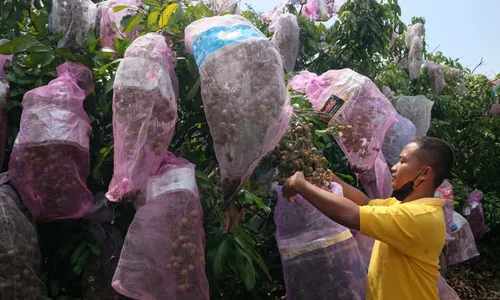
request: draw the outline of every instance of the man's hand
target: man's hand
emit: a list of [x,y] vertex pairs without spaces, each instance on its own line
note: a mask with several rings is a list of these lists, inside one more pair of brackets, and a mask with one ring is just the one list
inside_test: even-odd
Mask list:
[[296,195],[300,193],[300,190],[302,186],[306,183],[306,180],[302,172],[296,172],[293,176],[286,180],[285,184],[283,186],[283,194],[289,201],[293,202]]

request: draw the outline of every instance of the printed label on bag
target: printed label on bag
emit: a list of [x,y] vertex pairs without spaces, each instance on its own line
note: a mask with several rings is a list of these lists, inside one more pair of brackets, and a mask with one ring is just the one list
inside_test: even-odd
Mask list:
[[165,193],[170,192],[183,190],[188,191],[196,195],[197,193],[197,187],[196,182],[195,173],[194,169],[190,168],[177,168],[166,172],[162,175],[155,177],[151,178],[149,183],[150,185],[149,190],[149,194],[147,198],[147,202],[148,202]]
[[338,113],[341,108],[345,103],[345,101],[335,95],[332,95],[326,102],[322,108],[320,110],[319,115],[319,119],[324,122],[328,124],[333,117]]

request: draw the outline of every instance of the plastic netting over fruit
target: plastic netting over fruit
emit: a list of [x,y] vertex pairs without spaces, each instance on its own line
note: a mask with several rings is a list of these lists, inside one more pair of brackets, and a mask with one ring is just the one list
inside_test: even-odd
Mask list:
[[444,71],[442,66],[435,63],[431,61],[426,61],[425,66],[427,70],[430,84],[434,95],[437,96],[441,95],[443,91],[446,84],[445,79]]
[[3,184],[0,188],[0,279],[0,300],[22,299],[31,300],[39,300],[42,296],[42,283],[38,276],[41,262],[41,257],[38,242],[37,234],[35,229],[18,207],[19,199],[13,188]]
[[448,180],[444,180],[442,184],[436,189],[434,196],[436,198],[440,198],[446,201],[445,205],[443,207],[446,226],[446,237],[447,235],[446,241],[448,242],[453,239],[452,234],[451,236],[453,223],[454,204],[454,200],[453,189],[451,184]]
[[302,10],[302,14],[311,20],[324,22],[329,20],[332,16],[338,12],[340,6],[343,1],[339,0],[308,0],[306,5],[303,6]]
[[120,294],[136,299],[171,299],[184,300],[199,299],[209,299],[209,290],[205,269],[203,216],[195,176],[195,166],[182,158],[177,158],[170,154],[167,156],[157,175],[149,179],[146,196],[146,203],[138,209],[127,233],[112,285]]
[[[99,3],[97,7],[98,10],[97,15],[99,19],[98,21],[99,27],[99,36],[101,40],[101,46],[106,47],[113,48],[115,38],[121,39],[126,38],[129,40],[134,40],[141,32],[140,26],[128,33],[124,32],[124,25],[122,22],[126,17],[133,16],[138,13],[138,9],[141,5],[141,0],[109,0],[104,2]],[[115,12],[114,8],[120,6],[127,6],[125,8]]]
[[483,208],[481,201],[483,197],[483,192],[479,190],[474,190],[468,197],[467,201],[462,211],[464,216],[470,224],[471,229],[476,241],[481,239],[484,235],[490,231],[490,229],[485,223]]
[[360,173],[369,170],[373,165],[378,154],[381,150],[386,132],[395,120],[396,111],[389,100],[385,97],[370,79],[349,69],[331,70],[319,76],[308,72],[301,72],[298,78],[293,78],[288,85],[294,89],[305,92],[314,109],[318,111],[320,119],[334,127],[338,133],[333,136],[346,156],[354,171]]
[[[287,299],[330,299],[333,294],[336,299],[364,299],[367,268],[350,230],[329,219],[306,200],[298,195],[293,204],[282,196],[282,186],[274,186],[278,199],[274,216],[276,224],[276,237],[282,261]],[[332,192],[338,195],[342,195],[342,187],[334,182]]]
[[408,28],[408,31],[406,36],[405,41],[406,46],[409,51],[408,58],[408,67],[410,79],[417,79],[420,77],[420,73],[423,59],[423,45],[422,36],[425,31],[424,25],[420,23],[416,23]]
[[457,294],[451,286],[449,286],[445,279],[441,276],[439,278],[438,284],[439,300],[460,300],[459,296]]
[[53,80],[47,85],[28,91],[23,98],[23,111],[21,116],[20,129],[14,144],[9,164],[9,170],[13,175],[12,182],[19,192],[21,197],[35,218],[41,221],[51,221],[61,219],[79,218],[84,215],[92,203],[92,195],[86,186],[86,179],[90,170],[89,143],[91,131],[90,120],[83,108],[83,102],[87,93],[93,88],[91,71],[84,66],[76,63],[68,62],[58,67],[58,78]]
[[434,102],[428,99],[422,95],[416,96],[398,96],[396,100],[394,105],[398,113],[402,116],[410,120],[414,124],[416,128],[415,137],[421,137],[426,136],[427,132],[430,127],[432,109]]
[[[5,62],[13,60],[13,55],[0,55],[0,165],[4,164],[3,163],[7,139],[8,130],[7,117],[3,109],[6,105],[6,95],[9,90],[9,84],[4,70]],[[0,46],[8,41],[7,40],[0,40]]]
[[113,108],[114,162],[114,174],[106,195],[110,201],[119,201],[126,194],[144,190],[148,178],[156,173],[167,151],[175,130],[177,118],[177,105],[175,93],[172,85],[170,72],[173,68],[172,52],[167,45],[163,36],[155,33],[149,33],[136,39],[127,49],[124,57],[117,70],[114,83]]
[[391,196],[393,190],[392,187],[392,179],[391,172],[386,161],[382,152],[380,151],[376,159],[374,164],[371,169],[362,173],[356,174],[359,180],[367,194],[371,199],[385,199]]
[[271,41],[277,48],[282,57],[284,69],[287,72],[293,72],[299,53],[300,42],[299,39],[300,31],[296,16],[290,13],[286,13],[278,16],[269,27],[269,31],[274,32],[274,34]]
[[466,219],[457,212],[453,212],[453,225],[451,234],[453,239],[447,245],[444,250],[445,252],[447,262],[449,266],[465,261],[469,260],[478,256],[479,256],[473,235],[469,224]]
[[367,236],[356,230],[351,230],[351,231],[356,242],[358,248],[365,263],[367,270],[371,259],[372,253],[372,252],[375,240],[372,238]]
[[415,138],[416,131],[416,127],[411,121],[404,117],[399,114],[396,114],[396,121],[390,127],[385,136],[383,145],[382,150],[384,156],[386,160],[389,165],[395,165],[399,160],[399,156],[404,147],[409,143]]
[[203,3],[211,10],[217,15],[218,14],[225,13],[236,14],[240,12],[239,5],[239,1],[235,0],[202,0]]
[[284,83],[284,73],[280,55],[273,44],[244,17],[235,15],[228,15],[201,19],[190,24],[185,31],[186,47],[193,52],[200,72],[201,90],[205,113],[214,143],[215,153],[221,169],[223,191],[226,199],[231,199],[244,183],[264,156],[274,149],[285,132],[292,113],[289,96]]
[[94,27],[96,21],[97,11],[97,5],[89,0],[74,0],[70,1],[66,0],[52,0],[52,5],[50,17],[50,22],[51,28],[54,33],[62,33],[62,37],[58,43],[58,47],[65,47],[75,49],[81,48],[82,44],[87,38],[88,31]]

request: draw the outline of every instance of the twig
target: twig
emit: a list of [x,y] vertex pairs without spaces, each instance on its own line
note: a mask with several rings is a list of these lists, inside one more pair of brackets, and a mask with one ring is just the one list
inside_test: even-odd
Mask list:
[[478,64],[479,65],[475,65],[477,66],[472,70],[472,74],[474,74],[474,73],[478,67],[479,67],[484,64],[484,61],[482,57],[480,61]]

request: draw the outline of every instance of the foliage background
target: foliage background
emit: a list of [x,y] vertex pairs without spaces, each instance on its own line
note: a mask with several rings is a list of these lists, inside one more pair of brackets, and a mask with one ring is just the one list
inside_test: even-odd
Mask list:
[[[468,93],[461,92],[452,78],[447,75],[447,85],[442,96],[433,96],[424,70],[419,81],[410,82],[407,70],[397,68],[395,60],[405,57],[404,35],[400,36],[391,48],[390,43],[394,32],[407,27],[400,19],[401,11],[397,1],[349,0],[338,11],[338,19],[330,28],[301,16],[299,7],[289,6],[290,12],[297,14],[300,26],[301,53],[295,71],[306,70],[320,74],[330,69],[350,68],[371,78],[379,87],[388,86],[399,95],[424,95],[435,101],[432,124],[429,135],[446,139],[455,149],[456,161],[452,180],[458,212],[471,190],[478,188],[485,192],[484,204],[487,223],[493,229],[480,244],[482,272],[489,272],[495,277],[493,265],[500,250],[496,246],[500,224],[500,180],[496,179],[500,165],[500,118],[488,115],[489,108],[499,97],[493,93],[486,77],[463,68],[457,60],[446,57],[443,53],[424,53],[426,59],[463,70]],[[270,192],[271,178],[277,175],[270,156],[264,160],[237,199],[246,209],[246,217],[238,231],[226,234],[221,231],[224,204],[220,193],[219,176],[211,139],[202,106],[199,75],[192,55],[186,52],[183,42],[183,29],[193,21],[214,15],[205,5],[197,3],[153,0],[143,0],[144,7],[135,16],[123,19],[124,32],[140,27],[142,34],[159,30],[171,39],[178,59],[176,70],[180,83],[179,119],[170,150],[197,165],[197,180],[201,191],[205,215],[207,269],[212,299],[275,299],[284,295],[280,260],[274,237],[273,209],[276,197]],[[107,188],[113,172],[112,87],[115,71],[130,40],[115,39],[115,50],[100,48],[98,36],[93,30],[76,38],[82,47],[76,51],[56,47],[61,35],[51,33],[49,26],[50,0],[5,0],[0,3],[0,37],[12,41],[0,47],[0,54],[15,53],[14,62],[5,66],[11,87],[6,108],[9,120],[7,154],[2,167],[6,170],[11,147],[18,131],[24,92],[46,84],[55,77],[55,67],[67,60],[81,62],[92,69],[96,86],[94,92],[85,99],[84,106],[92,121],[91,153],[92,169],[87,185],[99,200]],[[34,223],[39,233],[43,262],[42,278],[50,299],[111,299],[118,296],[108,287],[121,244],[135,211],[130,204],[110,204],[106,206],[112,217],[97,222],[86,219],[49,223]],[[295,111],[294,120],[313,122],[316,130],[312,140],[329,160],[329,167],[353,184],[358,185],[340,150],[331,138],[320,133],[323,127],[310,112],[310,108],[301,95],[292,95]],[[249,7],[243,14],[267,35],[271,36],[258,14]],[[426,21],[420,17],[413,21]]]

